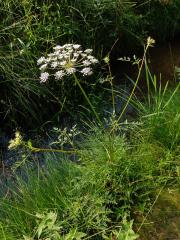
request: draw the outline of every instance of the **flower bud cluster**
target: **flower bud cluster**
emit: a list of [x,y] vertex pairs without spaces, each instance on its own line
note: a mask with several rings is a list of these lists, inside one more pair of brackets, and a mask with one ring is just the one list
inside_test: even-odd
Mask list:
[[21,145],[23,142],[22,136],[21,135],[19,131],[16,131],[15,136],[15,138],[10,140],[9,143],[8,147],[9,151],[10,149],[14,149]]
[[62,147],[64,144],[68,144],[73,145],[74,139],[75,137],[81,133],[77,128],[77,127],[75,124],[71,129],[67,129],[67,127],[66,127],[63,129],[57,128],[55,127],[54,126],[53,131],[58,134],[58,141],[52,142],[51,145],[56,144],[60,144]]
[[72,75],[77,72],[78,72],[84,76],[88,76],[92,74],[92,65],[99,63],[97,59],[91,55],[92,51],[92,49],[87,49],[83,51],[82,52],[81,45],[77,44],[66,44],[62,46],[58,45],[54,47],[54,52],[47,55],[47,57],[40,57],[37,62],[37,66],[38,65],[41,72],[40,81],[42,83],[47,81],[52,74],[54,76],[56,80],[60,80],[64,78],[66,76]]

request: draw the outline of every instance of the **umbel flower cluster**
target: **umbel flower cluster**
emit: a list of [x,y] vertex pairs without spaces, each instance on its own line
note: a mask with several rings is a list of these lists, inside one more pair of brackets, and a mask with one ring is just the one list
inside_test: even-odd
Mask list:
[[72,75],[78,72],[84,76],[88,76],[92,74],[92,65],[99,63],[97,59],[91,55],[92,53],[92,49],[86,49],[84,52],[81,48],[81,45],[77,44],[66,44],[62,46],[58,45],[53,48],[54,52],[47,55],[47,57],[42,57],[38,59],[37,64],[38,65],[41,72],[40,81],[42,83],[46,82],[49,78],[50,76],[54,76],[56,80],[60,80],[64,78],[66,76]]
[[8,149],[14,149],[21,145],[23,141],[22,137],[19,131],[16,131],[15,136],[15,138],[10,140],[9,143]]

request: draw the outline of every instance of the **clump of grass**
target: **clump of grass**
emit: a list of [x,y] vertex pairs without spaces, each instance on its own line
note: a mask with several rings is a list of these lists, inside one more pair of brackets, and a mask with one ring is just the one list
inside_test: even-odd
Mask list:
[[[152,115],[146,116],[147,118],[145,121],[147,128],[151,128],[150,133],[151,131],[151,137],[168,148],[173,149],[177,147],[180,143],[180,117],[178,104],[179,100],[179,94],[177,93],[169,104],[163,109],[158,112],[156,112]],[[170,92],[168,95],[172,96],[171,95]],[[173,110],[174,107],[174,112]]]
[[[23,235],[32,239],[36,239],[37,234],[48,237],[57,231],[60,237],[70,236],[74,231],[80,234],[79,236],[86,238],[100,239],[116,237],[132,235],[134,240],[138,237],[134,232],[132,228],[132,220],[140,212],[146,216],[153,207],[152,201],[159,189],[163,189],[167,186],[173,188],[178,184],[177,155],[178,143],[175,151],[169,151],[165,145],[151,137],[151,142],[149,136],[154,136],[153,128],[147,128],[146,121],[139,123],[126,121],[124,124],[121,123],[111,132],[112,126],[108,128],[92,127],[90,130],[79,143],[77,154],[79,159],[78,164],[69,160],[68,157],[49,154],[43,154],[47,161],[44,165],[31,168],[28,166],[23,176],[16,176],[16,181],[14,186],[9,189],[8,193],[0,201],[1,207],[0,214],[3,221],[0,228],[1,234],[6,239],[23,239]],[[56,216],[55,220],[57,228],[53,230],[46,225],[46,221],[41,219],[46,219],[50,215]],[[164,114],[164,120],[166,116],[166,110],[161,114]],[[44,225],[39,231],[42,221]],[[172,141],[169,137],[167,140]],[[37,218],[41,216],[44,218]]]
[[168,81],[165,86],[161,86],[161,81],[159,84],[156,79],[156,76],[152,76],[148,71],[147,73],[147,82],[148,96],[145,104],[141,105],[142,115],[142,120],[146,126],[145,128],[150,134],[150,139],[154,139],[151,141],[156,141],[168,148],[172,150],[177,147],[180,143],[180,116],[178,103],[180,99],[179,90],[180,85],[178,82],[174,89],[170,89],[168,86]]
[[[51,210],[52,211],[56,211],[58,216],[57,220],[58,224],[61,228],[61,235],[65,234],[75,228],[90,235],[94,234],[97,235],[101,235],[107,228],[109,220],[108,219],[108,214],[109,210],[105,208],[105,201],[104,196],[101,196],[101,192],[98,186],[92,186],[89,182],[89,189],[86,188],[88,183],[82,181],[86,178],[83,177],[85,169],[71,162],[66,162],[64,158],[62,162],[50,163],[46,167],[46,169],[36,173],[28,173],[26,181],[19,180],[17,192],[12,192],[12,195],[10,199],[5,199],[1,202],[2,206],[1,213],[7,223],[9,222],[7,229],[3,223],[4,231],[12,233],[13,239],[21,239],[23,235],[27,236],[31,236],[35,227],[36,213],[40,213]],[[52,156],[50,156],[51,160],[52,162]]]

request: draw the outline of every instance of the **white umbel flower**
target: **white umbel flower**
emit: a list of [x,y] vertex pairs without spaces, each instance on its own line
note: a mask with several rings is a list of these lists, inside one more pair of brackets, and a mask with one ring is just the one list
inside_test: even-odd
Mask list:
[[43,83],[47,81],[49,76],[49,73],[47,72],[43,72],[42,74],[41,72],[40,81],[42,83]]
[[74,74],[76,71],[76,69],[74,68],[66,68],[66,71],[68,75]]
[[40,68],[38,68],[42,71],[45,71],[47,67],[47,64],[43,64],[43,66],[42,64]]
[[99,63],[98,62],[98,60],[92,56],[90,55],[91,56],[87,56],[88,60],[93,64]]
[[56,80],[59,80],[63,78],[65,74],[65,72],[61,70],[59,71],[57,71],[54,75]]
[[93,73],[91,68],[89,67],[85,67],[87,68],[83,68],[81,71],[81,72],[83,75],[84,76],[88,76],[93,74],[91,73]]
[[37,65],[42,65],[40,64],[45,63],[45,57],[40,57],[37,61]]
[[58,45],[53,48],[54,52],[48,54],[46,58],[42,57],[38,59],[37,63],[39,66],[40,72],[41,70],[40,82],[43,83],[47,81],[50,75],[53,76],[57,80],[63,79],[64,77],[72,75],[75,73],[79,73],[83,75],[84,76],[88,76],[92,74],[92,70],[91,66],[97,63],[98,63],[98,61],[95,57],[91,55],[92,51],[92,49],[86,49],[84,52],[81,48],[81,45],[77,44],[66,44],[62,46]]
[[91,49],[86,49],[84,52],[88,54],[90,54],[94,51]]
[[73,54],[74,58],[77,58],[81,55],[80,54],[76,52]]
[[91,64],[91,62],[87,60],[85,60],[81,63],[85,66],[90,66]]
[[74,44],[73,47],[74,49],[78,49],[82,46],[78,44]]
[[59,50],[62,50],[64,48],[62,46],[58,45],[52,48],[57,51]]
[[23,142],[22,136],[21,135],[19,131],[16,131],[15,136],[15,138],[10,140],[9,143],[8,149],[14,149],[21,145]]
[[67,63],[67,61],[61,61],[60,64],[62,66],[66,65]]
[[51,65],[52,68],[56,68],[58,66],[58,62],[56,61],[54,62],[52,62]]

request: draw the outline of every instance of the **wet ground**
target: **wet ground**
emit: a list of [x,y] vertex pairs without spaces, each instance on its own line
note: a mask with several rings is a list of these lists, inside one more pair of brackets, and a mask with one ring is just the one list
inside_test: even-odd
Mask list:
[[141,235],[140,236],[139,240],[180,240],[180,189],[168,189],[164,191],[163,191],[159,197],[153,208],[151,213],[147,216],[147,218],[142,227],[139,233]]

